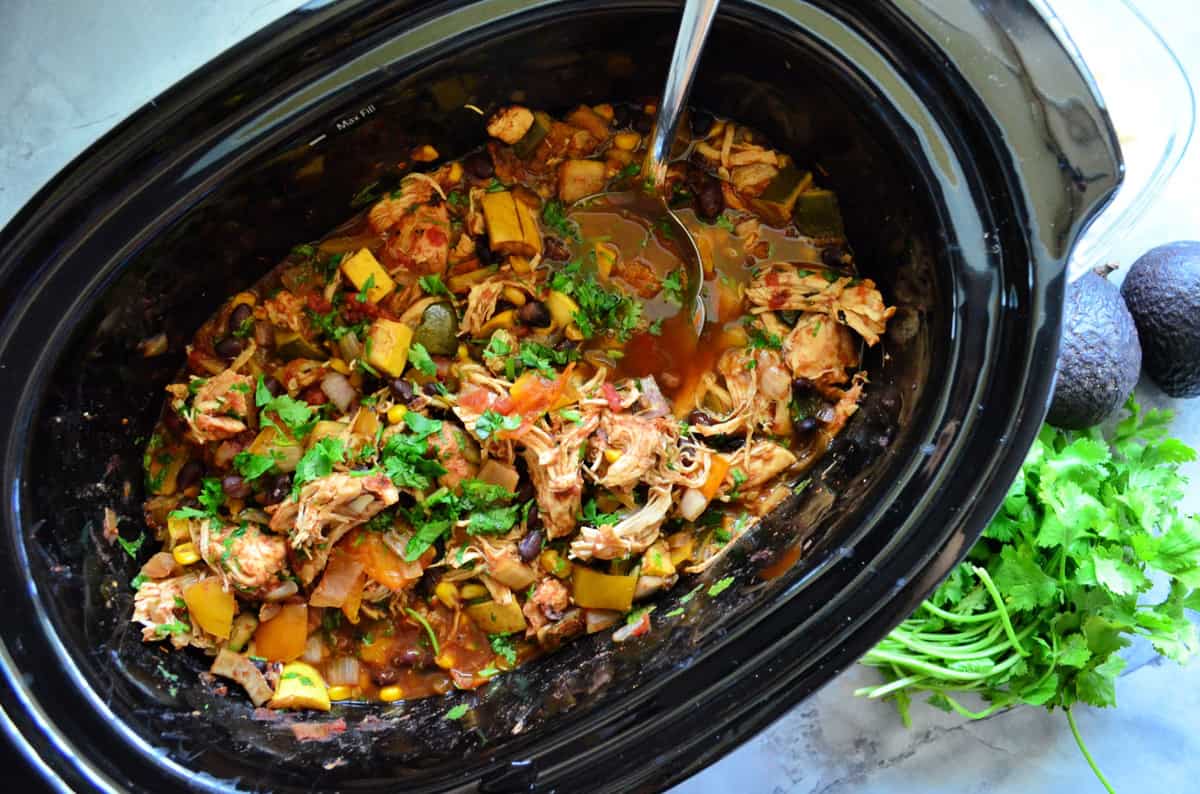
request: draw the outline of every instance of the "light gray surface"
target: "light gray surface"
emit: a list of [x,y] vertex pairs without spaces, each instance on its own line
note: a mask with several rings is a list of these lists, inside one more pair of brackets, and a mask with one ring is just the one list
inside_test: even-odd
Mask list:
[[[300,4],[292,0],[115,0],[48,4],[26,0],[0,0],[0,156],[0,223],[4,223],[58,169],[133,110],[231,44]],[[920,705],[914,708],[915,727],[905,731],[890,705],[856,700],[850,692],[874,678],[869,670],[852,669],[729,757],[677,788],[679,794],[707,794],[711,792],[844,794],[848,792],[1049,794],[1100,790],[1075,748],[1062,716],[1028,708],[970,724]],[[1118,689],[1119,710],[1079,709],[1080,729],[1113,783],[1120,791],[1191,792],[1200,790],[1200,664],[1184,669],[1157,660],[1145,647],[1136,647]],[[1113,260],[1127,266],[1139,252],[1159,242],[1200,237],[1200,148],[1195,148],[1150,215],[1112,252]],[[1139,4],[1183,58],[1193,79],[1200,75],[1200,18],[1187,1],[1145,0]],[[1149,402],[1182,412],[1175,431],[1194,445],[1200,444],[1200,401],[1175,402],[1144,386],[1140,392]],[[1200,500],[1200,486],[1193,489],[1192,504]]]

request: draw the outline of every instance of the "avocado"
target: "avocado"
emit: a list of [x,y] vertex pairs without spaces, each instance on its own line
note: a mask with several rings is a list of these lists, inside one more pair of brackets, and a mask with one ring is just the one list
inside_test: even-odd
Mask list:
[[1145,354],[1146,371],[1150,378],[1172,397],[1200,397],[1200,241],[1178,241],[1153,248],[1134,262],[1122,286],[1122,295],[1136,323]]
[[1064,328],[1056,368],[1057,380],[1047,420],[1053,426],[1068,429],[1083,429],[1100,423],[1121,405],[1137,383],[1141,367],[1142,353],[1136,326],[1117,287],[1106,279],[1112,268],[1102,268],[1090,272],[1068,285],[1064,308]]

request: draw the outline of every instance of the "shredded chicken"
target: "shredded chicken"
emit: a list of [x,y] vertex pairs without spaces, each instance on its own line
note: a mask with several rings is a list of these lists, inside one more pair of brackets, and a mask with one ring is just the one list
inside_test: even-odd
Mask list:
[[[746,445],[735,457],[736,465],[730,468],[725,485],[727,489],[738,488],[741,493],[752,492],[771,480],[796,462],[796,456],[785,447],[772,441],[760,440]],[[740,471],[740,477],[734,473]]]
[[251,523],[240,525],[224,525],[211,520],[191,522],[192,538],[204,561],[227,585],[245,598],[258,599],[277,586],[286,578],[287,544],[282,536],[265,533],[258,525]]
[[673,503],[671,487],[667,486],[655,486],[650,489],[647,503],[617,523],[598,526],[582,526],[577,537],[571,542],[570,555],[580,560],[601,559],[614,559],[628,555],[641,553],[655,541]]
[[849,326],[861,335],[870,347],[877,343],[896,307],[886,307],[880,294],[872,280],[839,276],[831,280],[822,274],[797,269],[791,265],[775,264],[758,275],[746,289],[746,296],[755,307],[754,312],[793,310],[824,313]]
[[373,231],[380,234],[385,233],[415,211],[415,207],[430,203],[435,195],[433,186],[429,181],[411,178],[402,180],[399,190],[377,202],[368,213],[368,221]]
[[276,507],[269,524],[273,531],[287,534],[290,546],[305,559],[295,570],[306,585],[324,568],[330,550],[343,535],[352,528],[369,520],[382,510],[398,501],[399,493],[388,477],[382,474],[359,476],[336,472],[303,485],[298,500],[286,499]]
[[528,599],[523,607],[523,612],[527,619],[526,636],[535,636],[544,627],[555,621],[562,619],[570,605],[570,592],[562,582],[554,577],[545,577],[535,587],[532,597]]
[[820,385],[832,385],[846,382],[849,378],[847,370],[858,365],[858,346],[847,328],[830,320],[826,314],[805,313],[797,323],[794,329],[783,340],[783,350],[785,359],[793,375],[806,378]]
[[459,333],[461,335],[473,336],[478,334],[484,325],[494,315],[496,306],[505,285],[504,281],[488,281],[474,285],[470,290],[467,301],[467,307],[464,313]]
[[437,478],[440,485],[453,489],[463,480],[475,477],[478,472],[479,448],[474,439],[468,436],[464,430],[455,423],[444,421],[438,431],[428,437],[428,444],[440,463],[447,471]]
[[550,539],[568,536],[574,530],[581,505],[583,482],[580,460],[580,453],[588,438],[600,424],[596,413],[590,412],[583,416],[579,424],[571,424],[556,440],[539,428],[533,428],[522,437],[525,444],[524,456],[535,492],[540,513]]
[[[227,369],[204,382],[197,388],[187,420],[192,438],[199,444],[226,439],[245,431],[253,409],[252,395],[255,381],[250,376],[240,375],[232,369]],[[166,388],[178,400],[186,399],[190,386],[183,384],[172,384]]]
[[307,304],[304,298],[285,289],[279,291],[263,301],[261,309],[259,313],[275,327],[288,329],[306,338],[311,337],[312,331],[306,310]]
[[615,453],[615,458],[598,482],[602,486],[614,489],[629,489],[642,481],[645,474],[656,464],[656,452],[665,450],[667,444],[671,439],[659,430],[659,422],[628,414],[605,412],[601,420],[599,437],[604,438],[603,447]]
[[422,204],[402,218],[391,230],[385,247],[388,270],[394,274],[400,271],[418,274],[440,274],[445,271],[449,256],[449,217],[445,204],[433,205]]
[[143,625],[142,640],[148,642],[168,638],[173,646],[178,649],[191,645],[200,648],[214,648],[215,640],[189,620],[187,607],[183,605],[183,594],[188,588],[208,576],[194,571],[170,578],[144,581],[135,593],[133,621]]
[[523,138],[532,126],[534,121],[533,113],[526,107],[515,105],[511,105],[500,108],[489,118],[486,128],[488,134],[508,144],[515,144]]

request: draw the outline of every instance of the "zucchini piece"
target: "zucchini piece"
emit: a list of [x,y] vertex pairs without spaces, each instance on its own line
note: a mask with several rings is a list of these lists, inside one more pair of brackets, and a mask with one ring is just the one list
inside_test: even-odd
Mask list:
[[842,218],[835,194],[831,191],[818,189],[804,192],[798,198],[795,205],[793,217],[801,234],[819,240],[844,240],[845,236]]
[[760,196],[751,202],[753,210],[773,225],[782,226],[792,216],[797,200],[812,184],[811,172],[799,170],[793,165],[788,165],[775,176]]
[[533,155],[539,145],[549,132],[553,121],[550,115],[542,111],[535,111],[533,124],[523,137],[512,146],[514,151],[521,159],[527,159]]
[[426,308],[414,333],[412,341],[423,345],[429,353],[439,355],[455,355],[458,345],[457,335],[459,328],[458,317],[452,306],[445,302],[438,302],[430,305]]
[[328,353],[317,343],[294,331],[277,328],[275,330],[275,343],[276,351],[283,360],[306,359],[322,361],[328,358]]
[[481,200],[481,207],[488,233],[490,249],[500,254],[532,257],[542,252],[541,237],[537,222],[530,208],[524,202],[518,201],[509,190],[484,194]]

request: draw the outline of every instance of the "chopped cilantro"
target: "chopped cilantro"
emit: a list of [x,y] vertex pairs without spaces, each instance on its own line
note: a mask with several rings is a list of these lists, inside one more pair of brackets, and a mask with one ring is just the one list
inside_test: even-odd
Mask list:
[[497,178],[493,177],[485,188],[485,192],[491,193],[500,192],[506,190],[506,186],[501,182]]
[[435,632],[425,617],[411,608],[405,608],[405,612],[421,626],[424,628],[435,656],[440,655],[440,646]]
[[663,318],[658,318],[650,323],[647,331],[650,335],[657,336],[661,336],[662,332]]
[[357,303],[366,303],[369,297],[369,292],[375,287],[375,278],[374,273],[370,274],[356,297]]
[[445,719],[452,721],[457,721],[467,714],[470,709],[466,704],[459,704],[450,709],[445,715]]
[[579,520],[593,527],[616,524],[621,520],[622,516],[617,513],[605,513],[598,510],[596,503],[594,499],[590,499],[583,505]]
[[609,290],[599,284],[594,273],[582,273],[582,260],[574,260],[555,273],[551,280],[551,288],[574,298],[580,307],[580,311],[574,313],[573,318],[585,338],[591,338],[601,331],[612,331],[620,341],[626,341],[638,326],[643,308],[641,302],[618,289]]
[[683,301],[683,273],[682,269],[675,269],[668,274],[662,281],[662,294],[664,299],[670,303],[681,306]]
[[718,596],[726,590],[734,581],[734,576],[728,576],[719,580],[711,586],[709,588],[707,592],[710,597],[714,597]]
[[722,213],[714,220],[715,225],[731,233],[735,233],[735,226],[729,217]]
[[118,535],[116,539],[127,555],[132,559],[136,559],[137,553],[141,547],[145,540],[145,534],[139,531],[138,537],[134,540],[130,541],[123,538]]
[[619,180],[624,180],[634,176],[638,176],[641,172],[641,164],[637,162],[631,162],[619,171],[616,177]]
[[516,430],[521,426],[522,420],[520,415],[504,416],[488,408],[478,419],[475,426],[475,435],[482,440],[486,440],[499,432]]
[[274,458],[268,455],[262,455],[243,450],[235,455],[233,462],[236,469],[246,481],[252,481],[272,470],[275,464]]
[[336,463],[344,462],[344,445],[341,439],[326,437],[317,441],[300,459],[295,470],[292,495],[293,499],[297,497],[303,485],[308,482],[331,474]]
[[428,376],[434,376],[437,372],[437,366],[430,356],[426,348],[420,343],[414,343],[410,346],[408,359],[411,364],[420,372]]
[[433,274],[421,276],[417,281],[422,290],[430,296],[443,295],[451,298],[451,293],[439,275]]
[[545,225],[561,237],[578,242],[582,240],[576,223],[567,217],[564,203],[557,199],[551,199],[544,204],[542,210],[542,220]]
[[517,658],[517,652],[512,637],[504,634],[493,634],[489,636],[489,642],[494,653],[504,659],[510,666],[516,664]]
[[427,438],[431,435],[441,432],[443,425],[441,420],[429,418],[415,411],[407,411],[404,416],[404,421],[409,430],[419,439],[423,439]]
[[568,409],[564,408],[559,410],[558,415],[564,420],[579,425],[583,423],[582,417],[579,411],[572,409]]

